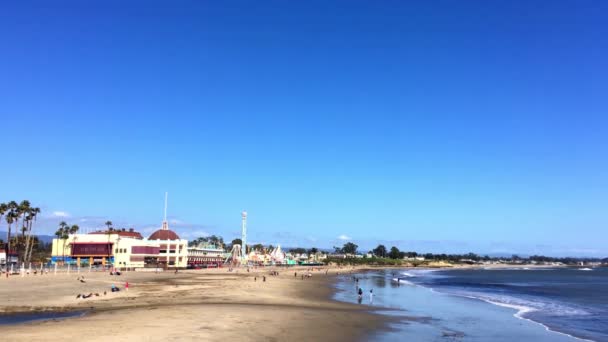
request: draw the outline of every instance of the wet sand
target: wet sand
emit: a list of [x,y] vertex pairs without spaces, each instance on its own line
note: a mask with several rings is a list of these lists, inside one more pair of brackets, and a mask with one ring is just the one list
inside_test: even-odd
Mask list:
[[[154,273],[127,272],[118,277],[99,272],[83,272],[85,284],[77,280],[78,273],[8,278],[0,280],[0,312],[7,313],[50,310],[57,311],[90,309],[84,317],[55,321],[36,322],[0,327],[3,338],[12,341],[43,341],[59,339],[84,338],[91,341],[141,341],[205,339],[215,341],[231,339],[250,341],[316,341],[321,340],[342,341],[365,340],[369,334],[386,326],[387,318],[369,312],[370,307],[331,300],[332,291],[331,284],[336,273],[346,271],[333,269],[327,276],[324,271],[314,271],[311,279],[300,280],[301,268],[278,269],[280,276],[269,276],[271,269],[231,272],[226,269]],[[85,299],[76,299],[78,293],[98,293],[101,295]],[[124,290],[117,293],[109,292],[112,283]],[[123,289],[127,280],[130,288],[128,292]],[[294,272],[298,272],[298,277],[294,279]],[[265,274],[266,282],[261,281]]]

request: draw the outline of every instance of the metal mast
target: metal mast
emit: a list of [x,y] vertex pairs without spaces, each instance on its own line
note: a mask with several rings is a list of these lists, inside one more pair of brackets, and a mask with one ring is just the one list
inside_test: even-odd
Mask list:
[[168,196],[168,192],[166,192],[165,195],[164,213],[164,219],[162,225],[162,229],[164,230],[168,230],[167,213],[167,206]]
[[242,237],[241,256],[243,260],[243,262],[246,262],[247,257],[246,250],[246,242],[247,234],[246,229],[247,213],[246,211],[242,211]]

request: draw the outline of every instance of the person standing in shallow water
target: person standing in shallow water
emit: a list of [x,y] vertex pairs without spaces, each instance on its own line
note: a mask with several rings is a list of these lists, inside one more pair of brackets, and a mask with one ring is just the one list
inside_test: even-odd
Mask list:
[[370,289],[369,298],[370,296],[370,303],[373,303],[373,299],[374,295],[373,293],[373,289]]

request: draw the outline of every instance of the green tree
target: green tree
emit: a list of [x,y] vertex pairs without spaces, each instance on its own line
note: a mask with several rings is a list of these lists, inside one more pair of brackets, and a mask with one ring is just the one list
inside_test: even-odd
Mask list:
[[221,236],[211,235],[212,236],[208,237],[208,242],[214,245],[219,248],[223,248],[224,246],[224,241],[222,237]]
[[[6,251],[7,257],[7,270],[9,264],[11,249],[11,236],[12,224],[18,220],[18,204],[14,201],[12,201],[7,204],[7,214],[6,212],[5,217],[7,224],[8,228],[7,233],[7,247]],[[9,272],[6,272],[7,278]]]
[[301,254],[306,253],[306,249],[305,248],[301,248],[299,247],[297,248],[293,248],[289,250],[292,254]]
[[391,248],[389,254],[388,253],[389,258],[394,259],[398,259],[400,256],[400,252],[398,248],[394,246],[392,247]]
[[342,253],[347,254],[356,254],[358,246],[358,245],[355,244],[351,242],[348,242],[344,244],[341,250]]
[[69,234],[76,234],[79,230],[79,226],[77,225],[72,225],[69,229]]
[[387,250],[385,246],[381,244],[379,244],[376,248],[372,250],[373,254],[378,257],[384,258],[387,254]]
[[259,244],[254,244],[252,247],[253,250],[262,252],[264,250],[264,246],[263,245],[258,243]]
[[318,251],[318,248],[314,247],[308,250],[308,254],[312,254],[313,255],[317,253],[318,253],[319,249]]
[[239,238],[237,238],[232,240],[230,245],[230,249],[231,251],[235,244],[236,246],[237,244],[242,246],[242,240]]
[[25,259],[27,263],[31,262],[31,256],[35,241],[37,244],[38,242],[37,238],[34,242],[35,237],[32,236],[33,224],[36,220],[37,216],[40,212],[40,208],[36,207],[30,209],[28,216],[28,230],[26,244]]
[[111,257],[112,252],[112,248],[110,246],[110,241],[113,229],[112,227],[113,225],[112,221],[109,220],[104,223],[106,226],[107,227],[106,232],[108,240],[107,245],[108,246],[107,251],[108,251],[107,260],[109,261]]
[[62,263],[65,263],[65,244],[68,237],[67,223],[64,221],[59,222],[59,227],[55,233],[55,235],[58,239],[63,241],[62,250]]
[[[9,209],[7,204],[5,203],[0,203],[0,223],[4,216],[8,211]],[[8,252],[8,248],[3,245],[3,249],[4,247],[7,251]],[[8,254],[7,255],[7,261],[8,259]]]

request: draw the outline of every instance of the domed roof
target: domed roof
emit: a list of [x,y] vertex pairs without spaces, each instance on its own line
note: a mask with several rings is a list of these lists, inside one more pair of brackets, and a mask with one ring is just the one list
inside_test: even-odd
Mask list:
[[178,235],[173,231],[168,229],[159,229],[150,235],[149,240],[178,240],[180,239]]

